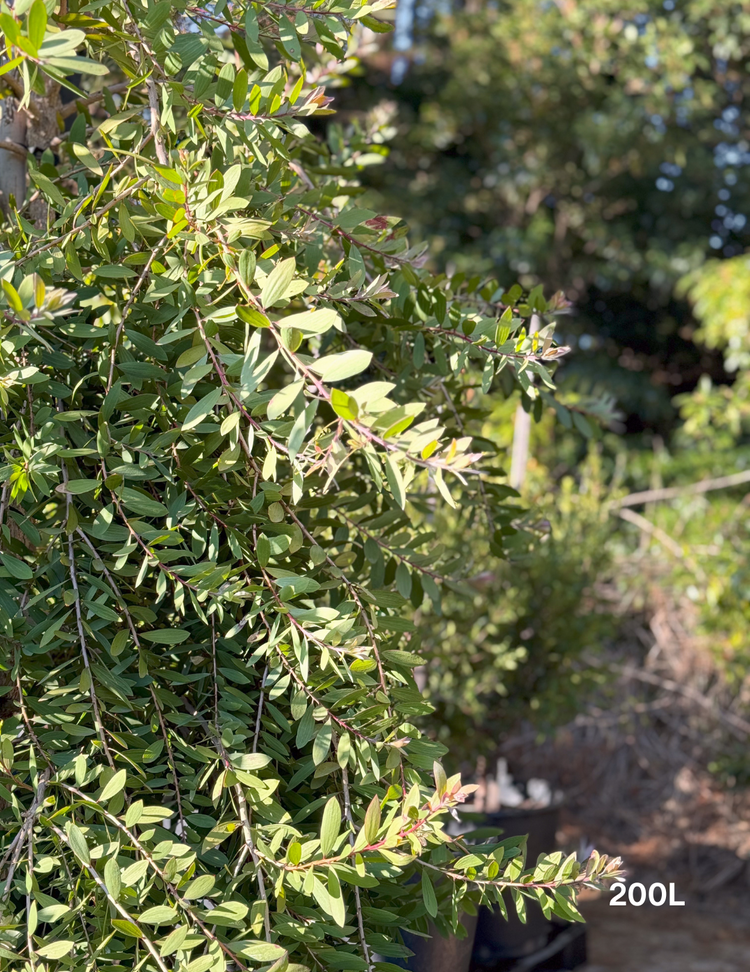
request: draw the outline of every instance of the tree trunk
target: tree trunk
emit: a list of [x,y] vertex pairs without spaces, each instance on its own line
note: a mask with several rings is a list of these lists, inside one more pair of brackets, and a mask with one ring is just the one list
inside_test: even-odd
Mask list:
[[26,193],[26,162],[25,155],[27,143],[27,131],[28,117],[26,111],[18,110],[18,102],[12,95],[0,100],[0,141],[9,142],[18,147],[17,152],[0,148],[0,205],[5,213],[9,212],[10,199],[14,197],[16,206],[21,209]]
[[[509,480],[511,486],[519,491],[523,486],[525,480],[528,460],[531,425],[531,413],[524,410],[523,406],[519,403],[517,407],[515,416],[510,475]],[[532,335],[539,330],[539,317],[535,314],[531,319],[529,334]]]

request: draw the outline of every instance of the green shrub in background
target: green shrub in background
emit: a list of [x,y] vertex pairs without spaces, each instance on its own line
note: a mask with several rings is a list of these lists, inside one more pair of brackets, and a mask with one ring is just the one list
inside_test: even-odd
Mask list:
[[[502,559],[483,531],[472,531],[460,517],[440,511],[440,533],[448,547],[462,548],[469,580],[443,596],[440,615],[427,610],[419,628],[423,639],[425,694],[437,711],[429,720],[438,738],[450,746],[451,754],[471,761],[480,755],[493,755],[507,736],[529,721],[543,732],[569,719],[586,700],[587,690],[601,675],[581,659],[588,652],[597,653],[614,629],[612,616],[595,592],[595,584],[605,579],[611,570],[615,544],[611,542],[614,524],[608,512],[602,472],[596,453],[592,453],[576,477],[566,476],[555,486],[546,469],[530,487],[533,492],[541,485],[545,492],[535,498],[533,514],[498,517],[497,530],[506,535],[511,555]],[[490,422],[490,436],[497,433],[497,422]]]
[[[550,387],[551,334],[527,338],[524,318],[550,309],[540,295],[513,291],[502,307],[496,288],[428,275],[398,220],[357,208],[357,167],[346,144],[323,144],[310,134],[306,121],[329,109],[321,83],[341,69],[352,24],[380,29],[376,4],[341,3],[309,8],[221,1],[209,9],[178,2],[20,2],[0,8],[7,53],[3,118],[26,118],[42,157],[29,156],[30,198],[6,194],[0,272],[2,280],[0,642],[5,676],[0,775],[3,926],[0,930],[0,968],[239,970],[372,969],[375,954],[400,957],[399,928],[456,927],[461,908],[496,899],[509,884],[518,910],[530,899],[566,918],[575,918],[575,889],[616,875],[618,863],[594,854],[584,865],[557,855],[527,869],[514,839],[466,854],[441,828],[448,811],[470,791],[440,767],[445,747],[422,737],[412,722],[426,707],[414,683],[410,604],[439,603],[445,559],[432,556],[423,512],[441,504],[501,506],[504,494],[491,474],[480,484],[470,438],[445,431],[469,419],[462,388],[472,374],[488,388],[502,367],[526,388],[532,375]],[[38,125],[50,112],[74,119],[68,133]],[[61,84],[76,94],[73,115],[57,101]],[[409,565],[430,560],[432,575]],[[87,82],[107,76],[103,91]]]

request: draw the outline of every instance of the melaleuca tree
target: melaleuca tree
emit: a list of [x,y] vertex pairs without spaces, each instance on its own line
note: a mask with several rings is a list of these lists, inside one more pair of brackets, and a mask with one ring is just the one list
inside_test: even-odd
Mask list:
[[[555,854],[526,870],[518,839],[472,850],[443,830],[448,813],[471,790],[439,766],[445,748],[420,736],[411,721],[426,709],[413,678],[416,636],[409,612],[426,597],[437,603],[450,575],[429,523],[436,502],[472,511],[499,503],[504,492],[489,473],[482,484],[470,438],[450,431],[469,418],[463,389],[504,369],[536,397],[531,379],[550,387],[551,331],[527,338],[524,318],[549,310],[540,295],[500,294],[426,274],[399,221],[356,207],[356,156],[341,139],[324,144],[311,134],[305,120],[329,109],[321,83],[346,64],[349,31],[359,23],[379,29],[375,4],[328,2],[309,7],[220,1],[215,4],[20,1],[0,12],[6,47],[4,112],[25,113],[28,131],[46,111],[73,121],[27,157],[27,198],[7,195],[2,241],[2,529],[0,615],[4,683],[1,779],[3,921],[0,967],[37,969],[389,969],[375,958],[404,955],[398,929],[456,928],[461,909],[496,900],[509,884],[520,910],[528,897],[565,918],[575,917],[575,889],[616,874],[618,864],[595,854],[583,865]],[[60,87],[74,93],[73,110],[58,99]]]

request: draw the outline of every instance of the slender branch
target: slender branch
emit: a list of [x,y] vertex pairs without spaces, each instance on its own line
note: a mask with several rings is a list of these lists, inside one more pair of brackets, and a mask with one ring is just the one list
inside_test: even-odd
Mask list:
[[168,878],[136,835],[116,816],[110,813],[77,788],[64,782],[56,780],[52,783],[61,787],[85,802],[87,806],[92,807],[114,826],[127,836],[129,840],[164,884],[178,905],[212,942],[216,942],[225,954],[244,972],[248,972],[247,967],[227,945],[219,939],[194,911],[189,902],[180,895],[178,889]]
[[9,493],[9,486],[7,481],[3,486],[0,496],[0,526],[1,528],[5,518]]
[[264,696],[266,679],[269,671],[268,665],[266,665],[264,671],[261,682],[261,687],[257,710],[255,730],[252,749],[253,753],[257,752],[257,748],[258,744],[261,725],[261,720],[264,702]]
[[[183,834],[185,833],[186,825],[183,812],[179,781],[173,751],[164,720],[161,706],[152,684],[148,684],[153,703],[159,719],[162,736],[165,744],[170,770],[172,774],[179,819]],[[93,545],[84,531],[78,528],[77,533],[90,549],[94,558],[100,562],[102,572],[105,576],[123,611],[136,648],[140,651],[141,647],[139,635],[126,601],[122,595],[117,584]]]
[[[91,227],[99,219],[122,201],[127,198],[143,186],[149,181],[149,176],[137,180],[107,203],[86,221],[74,227],[54,240],[35,249],[26,254],[18,260],[18,264],[22,264],[31,259],[53,248],[60,248],[70,238],[79,232]],[[112,177],[122,170],[132,156],[128,156],[112,173]]]
[[36,748],[49,767],[54,767],[52,761],[49,755],[41,744],[29,718],[23,698],[23,693],[19,670],[16,676],[16,685],[18,693],[18,705],[25,725],[31,739]]
[[403,562],[419,573],[427,575],[433,578],[436,582],[443,583],[445,579],[442,575],[423,566],[418,564],[401,554],[394,548],[390,546],[377,534],[370,531],[360,522],[355,520],[340,510],[339,512],[343,519],[344,519],[360,533],[375,541],[381,549],[385,550],[400,562]]
[[[354,893],[357,917],[358,932],[362,949],[368,972],[372,971],[373,965],[370,950],[365,935],[361,900],[359,887],[354,885]],[[350,827],[349,838],[350,846],[354,846],[355,841],[354,834],[354,823],[352,815],[348,773],[348,768],[346,764],[342,768],[342,782],[344,797],[344,815]]]
[[247,803],[241,784],[237,783],[234,789],[239,808],[245,846],[255,866],[259,893],[264,906],[264,926],[266,942],[271,942],[271,934],[269,906],[261,862],[254,845]]
[[[370,645],[378,666],[380,686],[384,694],[388,695],[384,669],[378,647],[374,629],[368,613],[362,602],[357,590],[357,585],[347,577],[336,565],[330,554],[326,553],[326,560],[330,566],[341,572],[341,578],[347,587],[352,598],[356,604],[360,615],[367,630],[370,641]],[[282,500],[282,504],[287,513],[300,529],[311,544],[316,545],[315,539],[304,524],[296,514],[292,507]]]
[[[91,699],[94,721],[104,752],[110,766],[114,771],[115,765],[105,735],[94,685],[94,679],[90,664],[80,603],[80,594],[75,563],[75,552],[73,542],[73,531],[68,533],[68,570],[75,597],[75,613],[82,658],[89,677],[89,694]],[[72,504],[72,495],[66,491],[66,515],[69,523]],[[61,467],[64,484],[68,486],[68,478],[67,469],[63,461]]]
[[[535,889],[544,890],[554,890],[561,886],[577,886],[598,887],[589,881],[584,873],[574,880],[540,882],[536,881],[510,881],[491,879],[470,878],[465,874],[437,866],[420,859],[420,866],[427,868],[453,880],[481,887],[492,887],[502,890],[506,889],[529,890]],[[619,858],[607,859],[602,856],[599,860],[606,861],[607,873],[601,876],[607,880],[616,880],[622,873],[619,869],[621,862]]]
[[[458,427],[463,436],[466,434],[465,425],[447,388],[444,379],[440,379],[438,383],[448,406],[452,411]],[[493,534],[495,530],[495,524],[490,503],[484,485],[483,479],[480,477],[478,483],[480,493],[482,497],[483,505],[489,528]]]
[[[478,471],[463,466],[459,468],[439,459],[424,459],[408,452],[408,450],[375,434],[368,426],[354,420],[345,420],[345,424],[350,427],[365,441],[378,446],[384,451],[406,457],[414,465],[427,469],[439,469],[461,477],[466,474],[481,475]],[[272,324],[269,329],[276,340],[280,351],[294,369],[312,383],[322,400],[331,403],[331,393],[311,369],[286,347],[277,328]],[[481,458],[481,453],[467,454],[462,457],[467,464]]]
[[324,225],[333,232],[344,238],[359,249],[364,249],[369,251],[386,260],[390,260],[398,264],[410,262],[394,254],[388,254],[384,252],[376,247],[369,245],[351,235],[339,227],[310,210],[297,206],[297,211]]
[[107,392],[111,389],[116,361],[117,349],[127,318],[141,288],[147,277],[153,263],[161,249],[167,241],[166,235],[151,252],[143,269],[131,292],[128,300],[123,310],[112,344],[112,349],[110,355],[109,373],[106,388]]
[[[313,704],[317,707],[325,709],[330,719],[341,728],[362,740],[380,746],[381,741],[368,736],[359,731],[349,723],[339,717],[320,700],[316,696],[304,680],[303,680],[278,646],[275,647],[279,659],[301,691],[305,693]],[[263,612],[260,612],[260,616],[270,636],[271,627]]]
[[[77,858],[82,866],[98,886],[113,908],[126,920],[138,928],[141,934],[141,938],[161,972],[169,972],[168,968],[163,961],[154,945],[134,918],[111,894],[93,866]],[[72,850],[68,837],[60,828],[50,821],[48,824],[60,841]]]
[[681,560],[685,560],[685,554],[681,546],[661,528],[652,523],[642,515],[637,513],[632,510],[626,508],[617,511],[619,516],[623,519],[633,524],[646,533],[652,536],[671,552],[675,556]]
[[651,502],[674,499],[684,495],[696,495],[715,490],[723,489],[744,484],[750,482],[750,469],[742,472],[720,477],[702,480],[688,485],[647,490],[630,494],[611,502],[610,507],[615,508],[629,507]]
[[15,871],[21,858],[24,843],[33,830],[34,821],[37,811],[44,801],[47,785],[51,775],[51,768],[46,768],[40,775],[33,800],[28,810],[24,813],[21,827],[16,835],[0,865],[0,872],[10,856],[10,865],[2,897],[6,899],[9,893]]
[[[26,928],[27,948],[29,961],[31,968],[31,972],[35,972],[36,968],[35,958],[34,957],[35,953],[32,933],[29,921],[29,917],[31,913],[31,904],[32,900],[30,890],[28,890],[26,896]],[[29,830],[28,841],[28,854],[27,859],[29,876],[33,874],[34,855],[33,852],[33,823]]]
[[[94,94],[84,99],[78,99],[63,106],[59,113],[63,119],[67,118],[79,112],[81,107],[89,106],[97,103],[103,99],[105,95],[105,90]],[[110,95],[122,93],[130,88],[130,82],[123,82],[110,86],[107,90]]]
[[19,143],[6,139],[0,139],[0,151],[6,151],[12,153],[21,158],[25,161],[28,155],[28,149]]
[[[252,416],[238,397],[226,376],[224,369],[209,339],[206,334],[202,319],[196,312],[195,316],[198,328],[205,345],[215,371],[225,391],[240,412],[255,430],[261,430],[261,425]],[[288,455],[288,448],[275,440],[271,436],[267,436],[268,442],[281,453]],[[249,449],[247,455],[250,456]]]
[[[267,942],[271,941],[270,917],[267,892],[260,858],[254,844],[247,802],[241,784],[237,783],[233,788],[239,811],[242,826],[244,842],[243,852],[235,872],[236,877],[247,852],[252,859],[255,869],[260,897],[264,904],[264,917],[265,935]],[[197,718],[204,728],[214,739],[214,743],[226,770],[233,770],[232,765],[222,742],[218,725],[213,730],[194,706],[184,699],[184,705],[193,716]]]

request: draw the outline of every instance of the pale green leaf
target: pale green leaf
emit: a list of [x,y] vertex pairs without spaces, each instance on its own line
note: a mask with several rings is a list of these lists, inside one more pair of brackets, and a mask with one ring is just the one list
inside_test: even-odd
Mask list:
[[216,388],[207,394],[199,401],[190,408],[184,421],[182,427],[183,432],[191,429],[199,425],[212,411],[217,404],[222,395],[222,388]]
[[329,857],[340,832],[341,820],[341,809],[336,796],[329,798],[325,806],[322,819],[320,835],[321,847],[321,852],[324,857]]
[[372,359],[372,352],[360,349],[351,350],[328,355],[313,362],[310,367],[325,382],[341,381],[354,376],[368,368]]
[[296,259],[291,257],[276,264],[264,282],[260,295],[260,301],[263,307],[267,308],[272,306],[285,296],[296,271]]
[[124,788],[127,774],[125,769],[121,769],[114,774],[106,784],[102,790],[99,799],[103,802],[110,800]]

